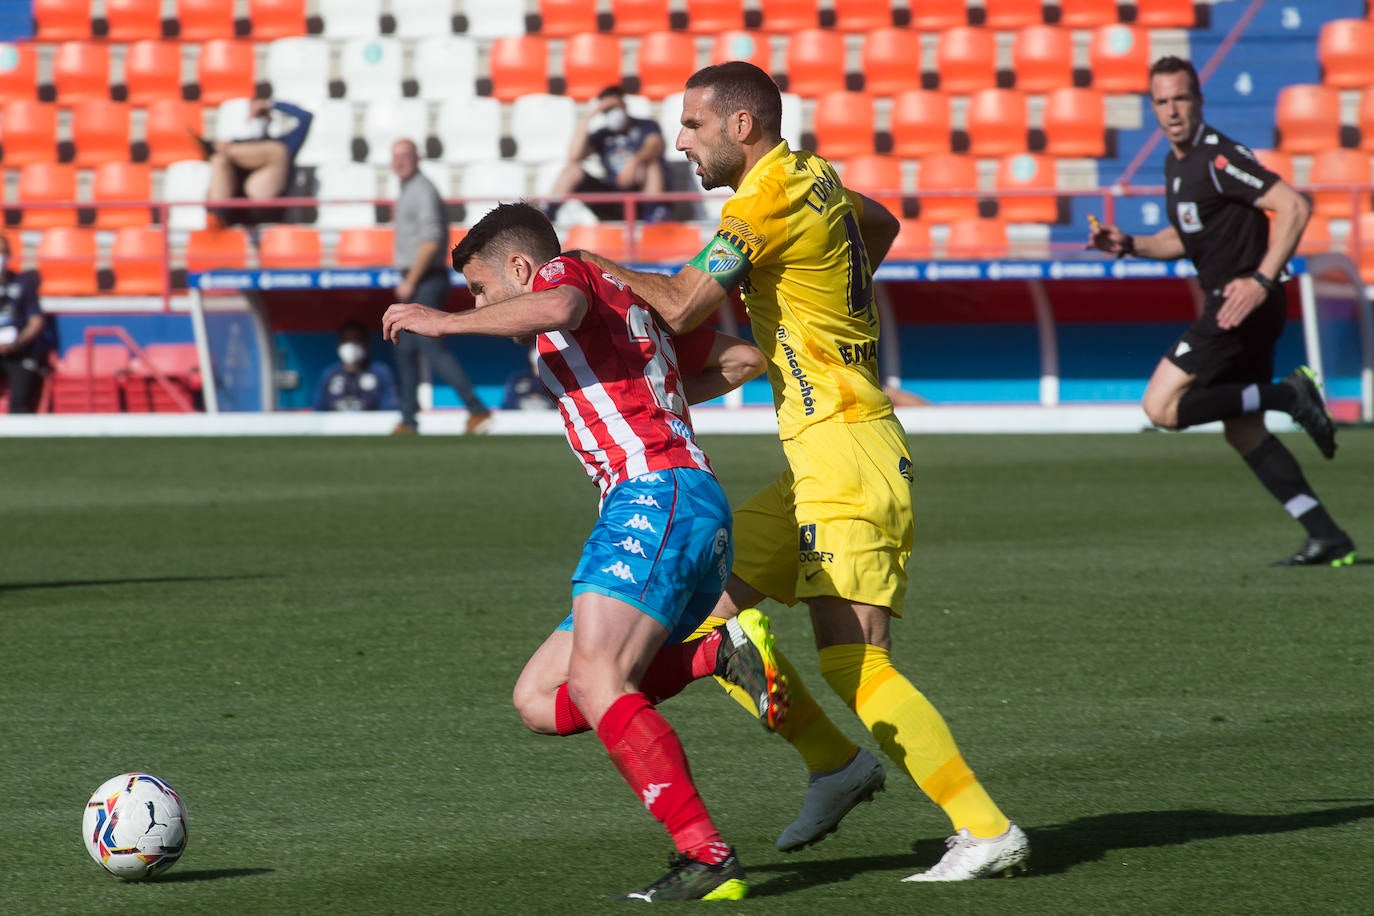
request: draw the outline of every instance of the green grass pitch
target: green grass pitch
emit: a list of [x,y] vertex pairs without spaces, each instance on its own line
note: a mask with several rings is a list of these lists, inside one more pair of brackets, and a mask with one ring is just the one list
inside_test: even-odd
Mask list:
[[[595,512],[596,495],[560,441],[551,438],[5,441],[4,545],[0,571],[0,911],[7,913],[621,913],[604,899],[659,877],[671,846],[630,794],[591,735],[556,740],[525,733],[509,705],[510,688],[527,655],[567,611],[568,577]],[[750,899],[708,906],[712,913],[1339,913],[1367,911],[1374,840],[1374,568],[1272,569],[1266,564],[1300,545],[1301,534],[1215,434],[1094,437],[913,437],[919,529],[905,616],[895,627],[895,661],[942,709],[973,768],[1035,844],[1029,877],[947,886],[901,884],[898,879],[938,859],[948,822],[890,765],[888,791],[852,814],[835,837],[791,857],[771,845],[803,798],[800,760],[707,681],[664,706],[683,739],[704,797],[750,874]],[[192,817],[189,852],[161,881],[129,886],[101,872],[83,852],[78,826],[87,795],[107,777],[137,768],[165,777],[185,796]],[[1374,558],[1374,430],[1344,430],[1338,460],[1325,463],[1302,435],[1284,435],[1335,514]],[[705,443],[733,501],[744,499],[782,469],[778,443],[767,437],[711,437]],[[820,680],[804,614],[771,607],[780,641],[838,724],[870,748],[877,746]]]

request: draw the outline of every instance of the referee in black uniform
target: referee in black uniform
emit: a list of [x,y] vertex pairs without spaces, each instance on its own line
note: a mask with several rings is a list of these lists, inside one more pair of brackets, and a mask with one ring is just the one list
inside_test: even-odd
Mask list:
[[[1278,384],[1272,382],[1275,347],[1287,317],[1287,298],[1279,278],[1297,245],[1311,212],[1307,200],[1278,176],[1259,165],[1251,152],[1202,121],[1202,90],[1191,62],[1172,56],[1159,59],[1150,69],[1150,94],[1154,113],[1173,150],[1164,163],[1169,227],[1149,236],[1133,237],[1115,226],[1093,223],[1089,246],[1120,256],[1132,255],[1160,260],[1192,259],[1207,297],[1204,310],[1157,365],[1144,394],[1143,407],[1152,424],[1175,430],[1221,420],[1228,443],[1242,456],[1266,488],[1308,532],[1301,550],[1275,565],[1348,565],[1354,562],[1355,545],[1318,500],[1292,453],[1264,425],[1263,410],[1285,411],[1307,431],[1327,459],[1335,455],[1335,429],[1309,368],[1300,367]],[[1264,211],[1274,212],[1272,232]]]

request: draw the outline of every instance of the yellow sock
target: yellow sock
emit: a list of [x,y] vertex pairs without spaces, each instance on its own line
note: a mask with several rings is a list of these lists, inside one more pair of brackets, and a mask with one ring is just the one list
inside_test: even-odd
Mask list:
[[948,726],[933,705],[891,664],[889,651],[864,644],[830,646],[820,651],[820,671],[834,690],[857,713],[884,750],[948,816],[956,832],[967,827],[976,838],[992,838],[1006,831],[1010,822],[985,791],[961,755]]
[[[809,771],[814,773],[829,772],[845,765],[857,750],[857,745],[836,728],[808,690],[798,673],[781,651],[775,651],[779,672],[786,680],[790,701],[786,716],[776,731],[798,751]],[[716,678],[723,688],[754,717],[758,719],[758,710],[754,698],[740,688],[721,678]],[[722,618],[708,617],[688,639],[694,639],[705,635],[726,621]]]

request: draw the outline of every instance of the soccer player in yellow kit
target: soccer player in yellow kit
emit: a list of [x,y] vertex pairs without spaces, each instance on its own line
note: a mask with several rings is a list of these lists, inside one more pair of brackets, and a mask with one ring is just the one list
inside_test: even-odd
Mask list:
[[[901,613],[913,540],[912,467],[901,426],[879,381],[872,271],[894,239],[898,222],[881,205],[844,188],[829,162],[806,151],[792,151],[780,135],[781,101],[778,88],[763,70],[736,60],[698,70],[686,83],[678,146],[694,164],[705,188],[732,187],[716,235],[701,253],[673,277],[633,271],[593,254],[583,256],[630,283],[678,334],[710,317],[731,287],[740,286],[757,345],[765,354],[788,472],[735,511],[736,552],[732,578],[707,626],[714,626],[769,597],[788,605],[803,601],[810,610],[823,677],[877,738],[882,748],[950,818],[955,833],[941,862],[904,880],[953,881],[1000,874],[1023,864],[1029,853],[1028,838],[997,806],[968,767],[937,709],[890,663],[890,621]],[[876,757],[855,745],[830,722],[781,653],[773,660],[786,679],[791,708],[774,729],[798,749],[812,774],[802,814],[779,836],[778,849],[796,850],[824,838],[854,806],[883,788],[885,773]]]

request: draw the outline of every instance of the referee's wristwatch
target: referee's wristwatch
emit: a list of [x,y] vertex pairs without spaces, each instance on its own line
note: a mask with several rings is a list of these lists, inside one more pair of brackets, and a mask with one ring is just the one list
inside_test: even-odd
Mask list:
[[1258,270],[1251,274],[1252,278],[1264,288],[1266,292],[1271,294],[1280,290],[1280,284],[1274,279],[1270,278]]

